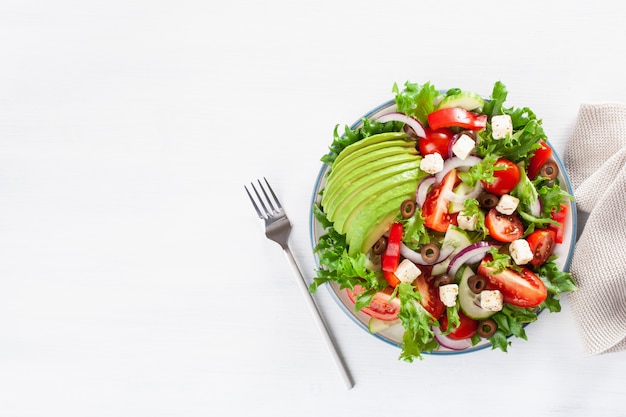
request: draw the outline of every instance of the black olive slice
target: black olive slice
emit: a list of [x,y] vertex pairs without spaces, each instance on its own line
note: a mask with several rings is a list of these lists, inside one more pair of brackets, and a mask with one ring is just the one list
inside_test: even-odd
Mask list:
[[468,285],[470,289],[473,293],[478,294],[485,289],[487,285],[487,278],[481,275],[473,275],[468,278]]
[[384,235],[373,245],[372,250],[372,252],[376,255],[380,255],[384,253],[386,249],[387,245],[387,239]]
[[411,217],[415,214],[416,208],[416,203],[415,201],[411,199],[406,199],[408,200],[403,201],[401,205],[401,214],[403,218],[407,219]]
[[438,246],[434,244],[430,243],[423,246],[421,250],[421,255],[425,263],[430,264],[434,264],[437,260],[439,258],[440,250]]
[[448,275],[443,274],[445,275],[440,275],[435,278],[433,283],[436,288],[438,288],[442,286],[454,283],[454,282],[453,278]]
[[490,209],[496,207],[499,201],[499,197],[494,194],[486,192],[482,192],[478,197],[478,202],[480,206],[486,209]]
[[559,171],[558,165],[553,161],[548,161],[541,167],[540,172],[540,176],[547,178],[550,180],[553,180],[557,178]]
[[497,330],[497,326],[496,322],[492,319],[486,319],[479,322],[477,328],[477,333],[480,337],[487,338],[492,337],[496,330]]

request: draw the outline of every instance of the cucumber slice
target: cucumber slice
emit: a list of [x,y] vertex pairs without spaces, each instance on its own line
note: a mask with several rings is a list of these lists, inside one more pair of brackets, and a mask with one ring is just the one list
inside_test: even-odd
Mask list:
[[375,334],[390,328],[396,325],[401,325],[401,320],[399,319],[390,321],[386,321],[371,317],[368,324],[368,328],[371,334]]
[[440,109],[454,107],[458,107],[462,108],[466,110],[473,110],[484,107],[484,99],[479,95],[475,93],[471,92],[460,92],[460,93],[448,96],[443,99],[440,104],[438,108]]
[[450,247],[454,248],[453,252],[446,260],[434,265],[431,273],[433,276],[445,274],[450,261],[454,256],[464,248],[472,244],[473,243],[466,231],[456,226],[450,225],[447,230],[441,245],[441,250],[446,250],[446,248]]
[[[467,184],[462,181],[453,191],[453,193],[461,197],[466,197],[475,190]],[[458,202],[449,202],[449,208],[448,213],[455,213],[459,212],[463,209],[464,203]]]
[[460,307],[464,314],[470,318],[477,320],[485,319],[496,313],[494,311],[486,310],[480,307],[480,295],[471,291],[468,284],[468,278],[476,273],[468,266],[464,266],[459,284],[458,297]]

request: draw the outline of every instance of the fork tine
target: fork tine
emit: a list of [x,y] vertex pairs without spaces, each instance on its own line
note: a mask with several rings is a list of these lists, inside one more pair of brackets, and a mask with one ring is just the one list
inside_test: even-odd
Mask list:
[[[253,197],[246,186],[244,184],[244,188],[250,199],[260,219],[264,219],[264,216],[257,205]],[[253,188],[255,187],[252,184]]]
[[281,210],[282,208],[280,202],[274,192],[269,183],[265,177],[263,177],[264,180],[270,192],[273,197],[275,203],[276,203],[278,210]]
[[[258,180],[258,183],[263,193],[263,194],[271,209],[271,213],[273,213],[277,211],[274,206],[271,199],[270,198],[267,193],[265,188],[262,184],[260,180]],[[274,195],[274,199],[276,199],[276,197],[275,196],[271,190],[271,187],[269,187],[269,184],[266,179],[265,181],[269,188],[272,195]]]
[[[252,188],[265,214],[261,217],[264,218],[264,219],[270,217],[271,213],[265,204],[263,199],[257,190],[257,189],[253,183],[251,183]],[[262,190],[265,195],[265,192],[262,188]]]

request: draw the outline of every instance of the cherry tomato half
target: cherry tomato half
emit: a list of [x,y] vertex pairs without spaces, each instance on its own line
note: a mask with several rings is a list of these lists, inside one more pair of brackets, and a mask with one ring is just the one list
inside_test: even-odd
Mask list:
[[425,128],[426,138],[420,138],[418,144],[420,153],[423,155],[438,153],[445,159],[449,156],[449,146],[454,134],[449,128],[442,128],[435,130],[430,128]]
[[505,168],[503,169],[494,170],[494,176],[495,180],[493,182],[489,183],[482,181],[483,188],[487,191],[493,194],[500,195],[500,196],[508,193],[514,189],[520,179],[520,168],[513,162],[503,158],[499,158],[493,166]]
[[528,243],[533,254],[533,258],[530,262],[533,266],[538,266],[546,262],[552,253],[554,248],[555,240],[555,232],[548,229],[540,229],[536,230],[526,237]]
[[[396,297],[390,300],[392,292],[390,288],[388,290],[380,291],[376,293],[368,306],[361,309],[360,311],[372,317],[385,321],[390,321],[397,320],[400,309],[400,300]],[[360,294],[363,290],[362,286],[356,285],[353,292],[349,288],[345,291],[352,302],[356,301],[356,295]]]
[[[452,339],[458,340],[472,337],[477,331],[478,321],[475,320],[468,317],[461,311],[458,312],[460,322],[457,328],[451,331],[447,336]],[[448,329],[448,320],[447,316],[443,316],[439,321],[442,332],[446,332]]]
[[511,242],[523,236],[524,228],[522,223],[518,216],[514,213],[510,215],[500,213],[495,207],[489,210],[485,219],[485,225],[487,228],[490,235],[495,239],[501,242]]

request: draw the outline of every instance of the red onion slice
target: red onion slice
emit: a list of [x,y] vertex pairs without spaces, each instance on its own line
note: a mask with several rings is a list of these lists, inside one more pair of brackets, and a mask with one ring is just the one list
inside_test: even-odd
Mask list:
[[536,217],[541,217],[542,207],[541,199],[537,196],[529,208],[530,210],[530,214]]
[[430,187],[435,183],[436,179],[433,175],[422,180],[418,185],[416,193],[416,202],[419,207],[422,208]]
[[463,264],[470,264],[479,262],[492,247],[499,247],[500,245],[494,242],[480,241],[465,248],[453,257],[447,269],[447,273],[452,277],[454,277],[459,269]]
[[442,334],[441,329],[437,326],[432,326],[431,328],[433,332],[435,340],[443,347],[452,350],[458,351],[467,349],[472,347],[472,343],[471,338],[456,340]]
[[444,165],[443,170],[434,175],[439,183],[449,171],[454,168],[461,168],[466,167],[468,168],[476,165],[482,161],[482,158],[474,155],[470,155],[464,160],[458,157],[449,158],[444,161]]
[[416,119],[403,113],[397,112],[392,112],[380,116],[375,120],[382,123],[384,122],[395,121],[402,122],[409,126],[414,131],[416,136],[423,138],[427,136],[424,129],[420,122]]
[[458,203],[462,203],[469,198],[477,198],[483,190],[482,184],[478,181],[475,186],[468,194],[460,195],[450,190],[446,190],[443,195],[444,198],[451,202]]

